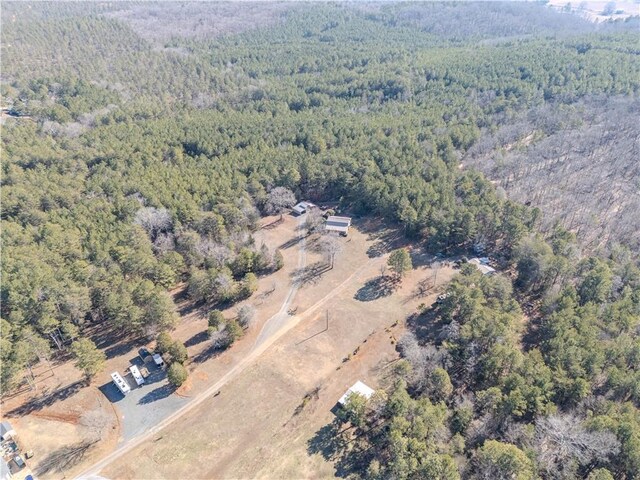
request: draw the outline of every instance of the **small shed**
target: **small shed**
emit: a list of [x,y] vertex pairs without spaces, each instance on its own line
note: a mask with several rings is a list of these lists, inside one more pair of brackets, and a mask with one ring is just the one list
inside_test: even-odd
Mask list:
[[491,275],[497,271],[487,263],[489,262],[488,258],[473,258],[468,262],[474,264],[483,275]]
[[341,234],[347,236],[349,228],[351,224],[351,217],[329,216],[326,221],[325,227],[326,231],[333,232],[337,232]]
[[355,393],[363,396],[368,399],[373,395],[375,391],[362,382],[358,380],[354,385],[353,384],[337,402],[341,405],[345,405],[351,395]]
[[292,208],[293,212],[297,214],[298,215],[302,215],[306,213],[310,210],[317,207],[316,206],[316,205],[310,202],[309,202],[304,201],[297,204]]
[[11,424],[7,421],[4,421],[0,423],[0,439],[1,441],[5,441],[12,438],[16,436],[16,433]]

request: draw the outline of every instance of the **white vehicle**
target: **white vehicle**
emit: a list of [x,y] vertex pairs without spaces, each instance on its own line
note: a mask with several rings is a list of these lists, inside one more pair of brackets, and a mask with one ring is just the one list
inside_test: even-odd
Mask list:
[[135,381],[138,386],[142,385],[146,382],[137,366],[133,365],[129,367],[129,369]]
[[131,390],[129,385],[123,377],[117,372],[112,372],[111,377],[114,383],[121,392],[123,395],[127,395],[130,391]]
[[160,367],[164,367],[165,363],[161,355],[156,353],[156,354],[153,355],[153,359],[156,365]]

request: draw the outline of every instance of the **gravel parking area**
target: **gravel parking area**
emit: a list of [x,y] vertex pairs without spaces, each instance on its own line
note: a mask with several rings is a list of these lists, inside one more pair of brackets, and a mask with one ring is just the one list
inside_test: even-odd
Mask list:
[[186,403],[189,399],[174,394],[174,389],[168,382],[165,369],[158,367],[151,361],[144,363],[138,356],[131,360],[131,364],[139,367],[146,366],[150,374],[143,385],[138,386],[130,373],[123,376],[132,389],[125,397],[112,382],[108,382],[99,388],[115,407],[118,412],[121,426],[121,437],[118,442],[127,441],[152,427]]

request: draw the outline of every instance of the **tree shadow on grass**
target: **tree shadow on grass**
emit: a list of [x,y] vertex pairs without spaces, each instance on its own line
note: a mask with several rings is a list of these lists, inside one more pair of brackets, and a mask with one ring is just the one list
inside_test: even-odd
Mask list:
[[362,451],[353,439],[349,440],[349,436],[341,429],[342,425],[338,418],[332,422],[324,426],[316,432],[314,436],[307,441],[307,451],[310,455],[319,454],[327,461],[333,462],[335,470],[335,475],[340,478],[345,478],[349,477],[355,473],[363,473],[370,459],[366,451]]
[[66,399],[72,396],[82,388],[88,385],[86,380],[82,379],[53,391],[54,392],[46,392],[42,395],[32,399],[26,403],[6,413],[7,417],[14,417],[27,415],[35,411],[38,411],[46,407],[49,407],[58,402]]
[[316,284],[324,273],[331,269],[331,266],[323,262],[316,262],[312,264],[295,270],[291,274],[291,279],[294,285],[301,287],[310,284]]
[[302,241],[304,237],[300,236],[297,236],[285,242],[278,247],[280,249],[287,249],[292,247],[296,245]]
[[314,436],[307,441],[307,450],[310,455],[319,454],[326,460],[331,461],[337,460],[343,454],[347,444],[340,432],[341,423],[337,420],[334,421],[324,426],[316,432]]
[[207,331],[201,331],[185,341],[184,344],[186,347],[190,347],[201,343],[205,341],[209,338]]
[[143,396],[138,402],[138,404],[149,404],[154,402],[165,398],[171,395],[175,391],[174,387],[170,384],[166,384],[153,390]]
[[374,240],[374,242],[367,250],[367,255],[371,258],[376,258],[390,252],[395,249],[405,246],[407,242],[402,233],[402,232],[396,229],[384,229],[380,231],[371,233],[369,237],[370,240]]
[[105,349],[104,352],[107,359],[110,359],[124,354],[130,351],[140,344],[140,341],[136,339],[137,340],[129,340],[122,342],[117,343]]
[[391,295],[399,284],[399,279],[395,277],[383,275],[369,280],[365,283],[365,285],[358,290],[354,296],[355,299],[364,302],[376,300]]
[[96,442],[90,442],[84,441],[71,445],[65,446],[51,453],[41,461],[34,473],[38,477],[57,472],[61,472],[71,468],[81,462],[87,452]]
[[210,359],[214,358],[223,352],[226,348],[219,342],[212,342],[210,346],[207,347],[199,353],[192,358],[192,363],[202,363]]

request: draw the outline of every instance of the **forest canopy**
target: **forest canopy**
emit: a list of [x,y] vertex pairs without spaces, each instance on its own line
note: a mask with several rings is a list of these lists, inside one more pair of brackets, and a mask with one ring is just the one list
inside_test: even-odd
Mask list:
[[[276,269],[283,259],[253,241],[262,214],[273,213],[273,193],[278,187],[315,201],[335,200],[355,214],[378,215],[398,225],[415,243],[434,253],[495,252],[511,275],[488,279],[465,267],[436,311],[438,339],[406,338],[400,348],[408,364],[369,419],[349,417],[363,432],[362,478],[513,478],[606,478],[607,471],[629,480],[640,471],[639,376],[640,283],[637,230],[621,228],[637,200],[637,127],[632,120],[640,87],[638,18],[597,24],[546,8],[541,2],[292,4],[250,4],[243,15],[232,5],[154,3],[2,2],[2,224],[2,391],[19,384],[27,366],[73,344],[87,376],[94,371],[83,359],[102,359],[92,342],[83,341],[93,327],[140,339],[171,330],[179,319],[168,290],[185,281],[189,297],[217,308],[247,297],[255,288],[256,276]],[[566,197],[585,193],[578,173],[592,170],[590,186],[607,188],[593,179],[606,170],[617,188],[592,204]],[[580,452],[546,447],[559,437],[583,440]],[[590,159],[615,145],[616,169]],[[565,196],[546,178],[549,167],[571,189]],[[523,324],[523,302],[537,305],[532,329]],[[593,214],[607,202],[607,225],[593,220]],[[623,125],[618,133],[595,134]]]

